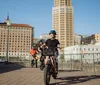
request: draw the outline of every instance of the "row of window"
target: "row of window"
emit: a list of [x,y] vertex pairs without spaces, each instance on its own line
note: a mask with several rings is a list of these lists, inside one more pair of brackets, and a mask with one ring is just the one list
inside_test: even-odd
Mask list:
[[[28,56],[30,54],[17,54],[9,53],[9,55],[24,55]],[[5,55],[5,53],[3,53],[1,54],[0,52],[0,55]]]
[[72,10],[65,10],[67,11],[63,10],[59,10],[61,11],[55,11],[53,12],[53,16],[56,15],[58,15],[59,17],[59,12],[61,16],[62,13],[64,15],[68,15],[72,16],[72,12],[73,14]]
[[[21,35],[30,34],[30,31],[17,31],[13,30],[15,31],[10,30],[9,33],[9,34],[13,35],[11,34],[16,35],[14,34],[19,35],[20,35],[23,34]],[[6,34],[8,32],[5,30],[0,30],[0,34]]]
[[100,49],[96,48],[97,49],[93,48],[87,48],[89,49],[85,48],[79,48],[81,49],[76,48],[76,50],[74,47],[73,51],[81,51],[82,50],[87,51],[85,50],[92,51],[98,51]]
[[74,20],[71,18],[59,17],[61,18],[54,18],[53,22],[60,22],[56,20],[64,21],[66,20],[67,21]]
[[[29,30],[29,28],[23,27],[8,27],[11,29],[16,29],[21,30],[19,29],[24,30]],[[8,29],[7,26],[0,26],[0,28]]]
[[71,4],[72,3],[68,2],[61,1],[59,5],[58,1],[56,2],[55,0],[55,6],[60,6],[58,5],[62,6],[66,5],[67,6],[71,6]]
[[[24,44],[22,45],[27,44],[25,45],[30,44],[30,41],[10,41],[9,39],[9,43],[10,45],[13,44]],[[5,44],[6,42],[6,40],[3,41],[1,40],[2,43],[0,44]]]
[[[19,37],[30,38],[30,34],[20,35],[13,35],[15,34],[11,35],[10,33],[9,37]],[[5,34],[1,34],[0,36],[3,37],[7,37],[7,35]]]
[[[22,52],[29,52],[29,50],[25,50],[27,49],[23,50],[9,50],[9,52],[19,52],[17,51]],[[6,48],[5,50],[0,50],[0,52],[6,52]]]

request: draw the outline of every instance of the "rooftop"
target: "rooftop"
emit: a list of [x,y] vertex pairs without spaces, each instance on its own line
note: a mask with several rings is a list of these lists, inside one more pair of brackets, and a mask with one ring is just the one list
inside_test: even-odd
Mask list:
[[[20,24],[12,23],[11,26],[14,27],[22,27],[33,28],[33,27],[27,24]],[[7,26],[7,23],[0,23],[0,25],[5,26]]]

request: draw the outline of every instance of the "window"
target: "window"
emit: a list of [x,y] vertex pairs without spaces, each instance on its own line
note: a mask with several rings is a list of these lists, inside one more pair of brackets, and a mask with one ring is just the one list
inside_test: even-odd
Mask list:
[[98,48],[95,50],[98,51]]
[[85,47],[84,50],[86,50]]

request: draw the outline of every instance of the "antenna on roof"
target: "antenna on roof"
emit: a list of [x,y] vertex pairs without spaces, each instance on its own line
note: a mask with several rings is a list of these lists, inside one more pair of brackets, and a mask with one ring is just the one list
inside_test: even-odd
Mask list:
[[4,22],[4,23],[8,23],[6,24],[10,25],[9,13],[8,11],[7,13],[7,17]]
[[9,20],[9,12],[7,12],[7,20]]

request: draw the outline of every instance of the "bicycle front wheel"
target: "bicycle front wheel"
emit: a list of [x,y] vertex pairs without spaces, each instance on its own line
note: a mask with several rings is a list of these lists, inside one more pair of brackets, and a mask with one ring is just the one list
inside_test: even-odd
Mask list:
[[49,85],[50,79],[50,66],[49,65],[45,65],[44,74],[44,81],[45,85]]

